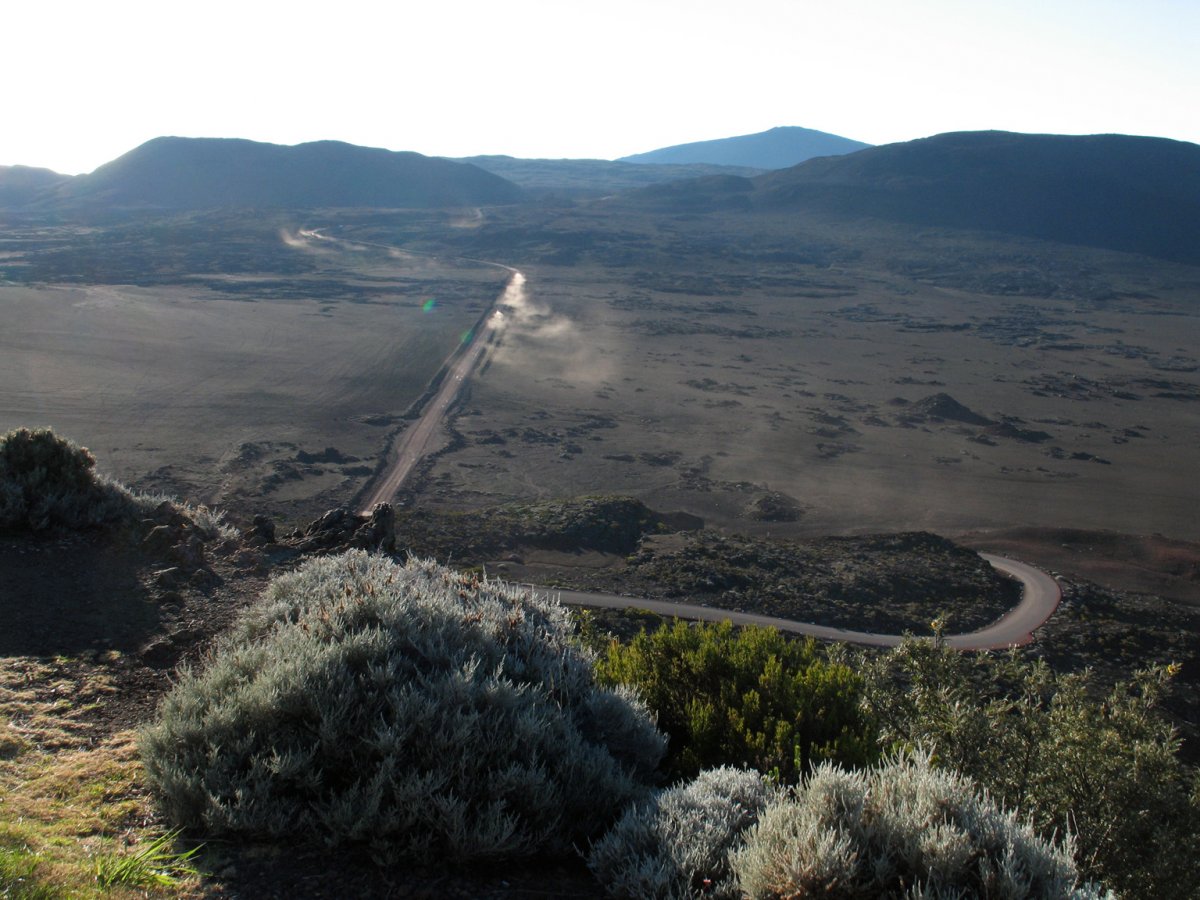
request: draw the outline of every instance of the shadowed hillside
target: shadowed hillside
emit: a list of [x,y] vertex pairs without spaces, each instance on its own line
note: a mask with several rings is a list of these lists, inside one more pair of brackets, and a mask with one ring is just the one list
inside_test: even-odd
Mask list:
[[872,146],[862,142],[823,132],[799,127],[777,127],[761,133],[678,145],[624,157],[620,162],[646,164],[707,164],[765,169],[782,169],[816,157],[848,154]]
[[756,206],[777,209],[819,209],[847,216],[867,216],[923,224],[984,229],[1084,245],[1141,253],[1183,262],[1200,262],[1200,146],[1168,139],[1114,135],[1075,136],[1018,134],[1002,132],[963,132],[878,147],[843,157],[819,159],[756,179]]
[[404,152],[360,147],[330,140],[288,147],[236,139],[208,139],[161,137],[150,141],[89,174],[71,180],[55,193],[55,202],[72,207],[144,207],[170,209],[281,207],[431,207],[514,202],[521,190],[504,179],[470,165]]

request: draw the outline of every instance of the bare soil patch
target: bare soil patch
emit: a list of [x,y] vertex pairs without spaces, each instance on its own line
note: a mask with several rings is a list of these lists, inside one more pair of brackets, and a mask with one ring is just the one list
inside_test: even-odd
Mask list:
[[[923,529],[941,533],[1030,525],[1162,533],[1188,540],[1200,536],[1200,493],[1179,474],[1200,421],[1200,367],[1191,348],[1200,342],[1197,271],[1128,255],[987,235],[788,217],[677,217],[667,220],[594,207],[546,216],[539,229],[528,210],[456,237],[459,244],[520,266],[541,319],[507,333],[462,405],[455,427],[464,438],[430,467],[421,499],[452,509],[602,489],[631,494],[660,509],[682,509],[734,531],[793,535]],[[793,499],[799,511],[791,521],[763,521],[754,514],[774,491]],[[568,266],[552,260],[553,229],[582,247]],[[598,418],[608,426],[584,432],[583,425]]]
[[504,275],[472,263],[325,245],[277,229],[263,233],[196,229],[178,223],[158,226],[167,236],[179,228],[197,242],[182,257],[156,241],[122,243],[102,229],[95,248],[65,229],[13,237],[30,262],[22,283],[0,281],[0,428],[49,425],[103,456],[107,470],[122,480],[205,503],[257,510],[303,522],[356,493],[371,476],[403,418],[498,291]]
[[1093,531],[1074,529],[1019,528],[966,534],[955,539],[964,546],[989,550],[1027,560],[1052,571],[1096,582],[1118,590],[1150,594],[1200,607],[1200,543],[1170,539],[1160,535],[1132,535],[1109,531]]

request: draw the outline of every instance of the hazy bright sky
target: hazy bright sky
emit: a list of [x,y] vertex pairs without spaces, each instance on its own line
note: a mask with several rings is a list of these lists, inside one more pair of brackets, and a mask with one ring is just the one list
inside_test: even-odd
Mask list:
[[286,144],[325,139],[439,155],[505,154],[524,157],[612,158],[679,143],[757,132],[778,125],[801,125],[873,143],[898,142],[941,132],[992,128],[1025,132],[1146,134],[1200,142],[1200,0],[489,0],[391,0],[143,2],[132,0],[8,0],[0,10],[0,164],[39,165],[72,174],[88,171],[159,135],[238,137]]

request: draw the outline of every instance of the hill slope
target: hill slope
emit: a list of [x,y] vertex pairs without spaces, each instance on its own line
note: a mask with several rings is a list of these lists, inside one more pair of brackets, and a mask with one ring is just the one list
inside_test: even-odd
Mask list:
[[1018,134],[1003,132],[963,132],[880,146],[847,155],[810,160],[794,167],[754,177],[703,178],[649,186],[622,196],[621,203],[659,211],[822,212],[849,219],[872,218],[906,223],[990,231],[1141,254],[1185,263],[1200,264],[1200,145],[1166,139],[1118,135],[1071,136]]
[[474,165],[508,180],[527,190],[583,196],[595,196],[630,190],[649,185],[721,174],[744,176],[763,174],[763,169],[696,164],[639,165],[620,161],[581,159],[524,159],[505,156],[477,156],[456,160]]
[[763,209],[815,208],[852,216],[867,216],[915,223],[991,230],[1065,242],[1141,253],[1183,262],[1200,263],[1200,146],[1168,139],[1119,135],[1070,136],[1017,134],[1004,132],[962,132],[872,148],[849,156],[819,159],[755,179],[756,205]]
[[839,136],[801,127],[777,127],[761,133],[678,145],[624,157],[619,161],[628,163],[651,164],[694,164],[698,163],[764,169],[780,169],[795,165],[815,157],[848,154],[872,145]]
[[74,178],[57,192],[57,201],[71,205],[191,209],[221,207],[430,207],[512,202],[520,196],[520,189],[504,179],[473,166],[413,153],[361,147],[328,140],[289,147],[237,139],[160,137],[150,141],[85,176]]
[[45,192],[67,183],[71,180],[71,176],[61,175],[48,169],[16,165],[14,166],[0,166],[0,207],[13,207],[26,205]]

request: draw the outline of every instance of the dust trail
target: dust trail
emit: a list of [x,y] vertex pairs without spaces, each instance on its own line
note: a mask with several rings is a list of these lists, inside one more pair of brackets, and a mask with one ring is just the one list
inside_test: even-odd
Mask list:
[[300,230],[296,232],[292,232],[285,229],[280,229],[279,238],[287,247],[316,256],[329,256],[337,252],[332,248],[319,246],[319,241],[325,241],[330,240],[316,230]]
[[516,309],[526,302],[525,276],[517,270],[505,266],[512,274],[504,290],[485,314],[481,327],[472,330],[468,339],[451,355],[442,381],[436,393],[420,416],[399,438],[393,451],[393,461],[361,506],[361,512],[368,513],[378,503],[389,502],[418,463],[443,436],[441,427],[465,383],[479,366],[489,342],[483,335],[505,328],[507,324],[504,308]]
[[496,324],[506,340],[497,342],[491,361],[498,367],[507,367],[526,377],[561,378],[580,386],[595,386],[614,376],[614,364],[601,358],[601,353],[576,321],[569,316],[555,311],[551,306],[528,292],[523,275],[520,280],[514,280],[498,304],[502,316]]
[[[567,374],[576,383],[598,382],[607,377],[606,368],[578,326],[569,317],[553,312],[547,304],[537,302],[528,291],[525,274],[510,265],[471,257],[452,257],[457,260],[503,269],[511,274],[506,286],[461,346],[447,360],[444,380],[420,418],[401,435],[392,453],[393,461],[361,505],[366,513],[377,503],[390,501],[416,465],[441,437],[440,427],[467,379],[478,371],[487,348],[492,347],[489,364],[512,366],[547,377]],[[322,233],[322,229],[304,229],[294,237],[299,243],[331,243],[359,248],[372,247],[393,255],[438,257],[434,255],[377,243],[334,238]],[[529,359],[537,359],[536,368],[530,369]]]

